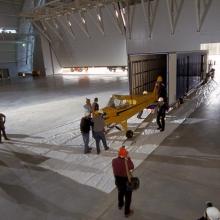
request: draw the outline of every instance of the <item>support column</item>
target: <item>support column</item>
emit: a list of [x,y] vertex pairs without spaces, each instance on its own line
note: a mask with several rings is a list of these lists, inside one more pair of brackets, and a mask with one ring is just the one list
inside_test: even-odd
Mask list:
[[175,103],[176,99],[176,93],[177,77],[177,57],[176,53],[169,53],[168,56],[168,89],[169,87],[168,91],[169,105]]

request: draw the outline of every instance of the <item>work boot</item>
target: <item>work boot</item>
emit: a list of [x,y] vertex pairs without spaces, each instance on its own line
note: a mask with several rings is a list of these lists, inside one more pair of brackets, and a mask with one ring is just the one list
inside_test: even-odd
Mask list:
[[85,151],[84,154],[87,154],[92,152],[89,150],[87,151]]
[[134,211],[132,210],[130,210],[128,214],[125,214],[126,219],[127,218],[132,215],[133,215]]

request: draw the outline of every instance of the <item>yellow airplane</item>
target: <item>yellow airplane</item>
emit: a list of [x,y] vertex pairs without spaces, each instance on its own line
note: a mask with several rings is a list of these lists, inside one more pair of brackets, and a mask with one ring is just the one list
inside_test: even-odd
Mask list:
[[144,92],[143,95],[112,95],[107,106],[100,110],[103,112],[106,126],[110,127],[112,126],[116,126],[116,128],[119,128],[115,125],[120,124],[123,129],[126,133],[126,137],[130,139],[133,135],[133,131],[132,130],[128,130],[127,124],[127,120],[139,112],[148,107],[152,104],[156,102],[158,99],[158,91],[163,78],[159,75],[155,84],[154,89],[152,92]]

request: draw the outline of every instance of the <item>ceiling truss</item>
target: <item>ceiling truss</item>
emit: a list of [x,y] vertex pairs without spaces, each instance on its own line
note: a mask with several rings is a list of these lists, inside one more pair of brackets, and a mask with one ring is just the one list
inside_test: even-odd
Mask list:
[[205,19],[212,3],[214,1],[212,0],[195,0],[196,9],[197,21],[197,31],[200,32],[203,24],[204,24]]
[[[141,5],[144,16],[149,38],[152,38],[152,34],[154,29],[156,17],[160,0],[52,0],[48,1],[42,0],[38,0],[32,12],[20,14],[21,16],[32,21],[34,26],[45,36],[48,30],[61,41],[63,41],[62,30],[66,30],[74,40],[76,37],[76,33],[73,27],[73,23],[77,25],[85,35],[87,38],[91,38],[88,28],[88,21],[92,21],[103,36],[105,35],[105,31],[102,11],[104,7],[120,34],[126,35],[128,39],[131,39],[133,22],[137,4]],[[166,0],[170,24],[171,34],[174,35],[175,33],[179,18],[184,4],[184,0]],[[201,29],[213,0],[194,0],[195,4],[197,19],[197,30],[199,33]]]
[[176,29],[177,23],[179,19],[181,11],[183,6],[184,0],[167,0],[167,4],[169,17],[171,29],[171,34],[174,35]]
[[149,38],[152,38],[152,34],[155,21],[157,10],[159,2],[159,0],[151,1],[153,0],[141,0],[141,4],[142,4],[143,11],[147,25],[149,33]]

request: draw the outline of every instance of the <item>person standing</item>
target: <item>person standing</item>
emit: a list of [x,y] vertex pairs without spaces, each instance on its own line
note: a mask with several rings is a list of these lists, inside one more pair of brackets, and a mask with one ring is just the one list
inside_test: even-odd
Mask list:
[[99,111],[99,109],[98,98],[96,98],[98,97],[94,98],[94,102],[92,104],[92,112]]
[[0,113],[0,143],[2,143],[1,136],[3,135],[5,140],[9,140],[9,139],[6,134],[5,129],[6,116],[2,113]]
[[86,154],[91,152],[92,148],[89,147],[90,130],[91,126],[92,126],[92,122],[90,116],[89,112],[88,114],[87,112],[86,114],[81,120],[80,124],[80,128],[84,144],[84,153]]
[[157,114],[157,122],[158,128],[156,128],[162,132],[163,130],[164,132],[165,126],[165,118],[167,107],[166,103],[164,101],[163,97],[159,97],[158,101]]
[[92,106],[89,98],[86,98],[86,104],[83,106],[85,111],[85,114],[90,114],[91,117],[92,110]]
[[126,150],[125,146],[123,146],[119,149],[118,153],[118,157],[113,159],[112,162],[113,173],[115,178],[115,183],[117,187],[118,191],[118,207],[121,211],[124,205],[124,211],[125,217],[128,217],[133,214],[133,210],[130,209],[131,202],[132,196],[132,190],[131,190],[127,188],[128,178],[126,168],[125,161],[127,161],[127,166],[129,171],[133,170],[134,169],[134,165],[131,159],[128,155],[128,151]]
[[106,139],[105,136],[105,122],[101,112],[97,112],[99,113],[95,114],[92,121],[93,121],[93,136],[96,142],[97,155],[98,154],[100,154],[100,141],[102,140],[103,145],[105,150],[107,150],[110,148],[107,145]]

